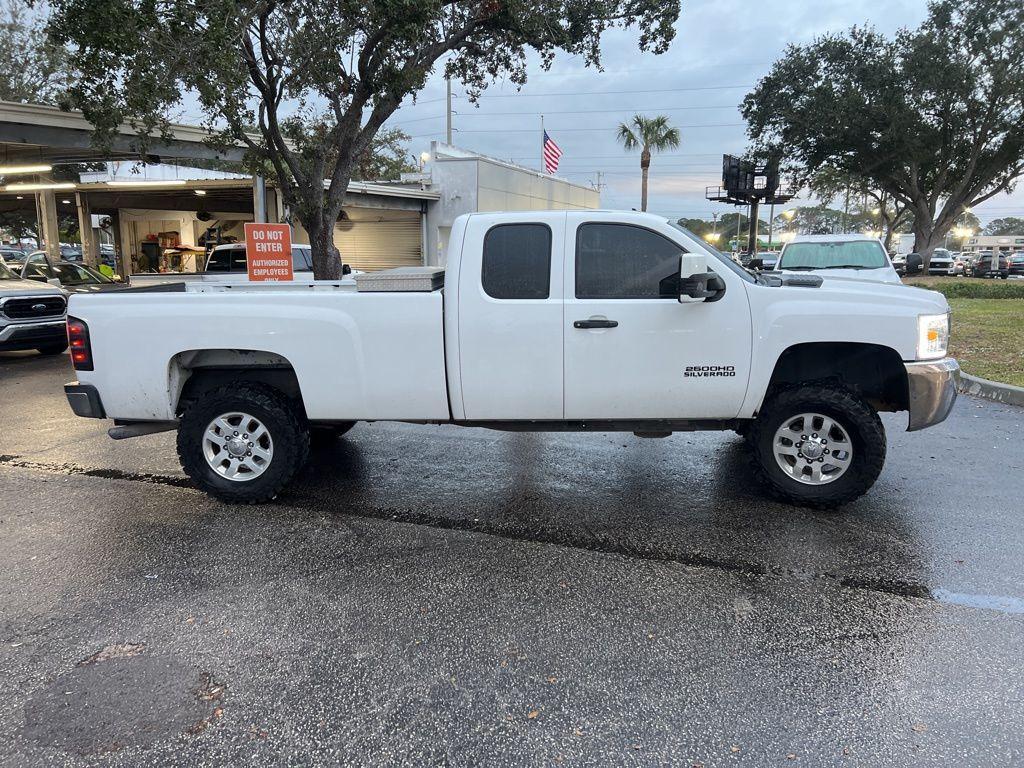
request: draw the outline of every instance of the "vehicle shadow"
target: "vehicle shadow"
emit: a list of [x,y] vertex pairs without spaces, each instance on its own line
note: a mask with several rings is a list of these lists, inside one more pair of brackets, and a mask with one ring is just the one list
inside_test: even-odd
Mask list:
[[752,477],[743,440],[731,434],[678,435],[670,440],[640,440],[628,435],[548,435],[529,433],[483,433],[461,445],[438,448],[430,438],[418,443],[410,431],[386,432],[363,426],[344,439],[315,451],[307,467],[280,500],[337,516],[357,516],[484,533],[500,537],[744,573],[807,580],[821,578],[847,585],[913,596],[926,594],[930,576],[921,536],[904,507],[875,492],[839,510],[821,511],[774,502]]

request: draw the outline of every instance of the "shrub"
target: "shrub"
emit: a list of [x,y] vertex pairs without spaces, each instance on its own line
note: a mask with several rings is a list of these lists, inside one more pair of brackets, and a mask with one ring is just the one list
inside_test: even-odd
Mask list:
[[905,284],[940,292],[949,298],[1002,299],[1024,299],[1024,281],[1007,281],[995,279],[986,280],[982,279],[971,279],[967,280],[944,280],[926,283],[911,280]]

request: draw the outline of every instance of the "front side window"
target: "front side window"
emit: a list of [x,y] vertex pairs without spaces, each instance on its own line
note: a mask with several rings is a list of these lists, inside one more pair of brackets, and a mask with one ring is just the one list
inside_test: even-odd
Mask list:
[[551,252],[552,240],[551,230],[546,224],[498,224],[485,234],[483,249],[481,282],[486,295],[496,299],[548,299],[550,290]]
[[680,258],[684,251],[681,246],[657,233],[637,226],[622,224],[591,223],[582,225],[577,229],[575,297],[583,299],[653,299],[666,298],[679,299],[679,286]]

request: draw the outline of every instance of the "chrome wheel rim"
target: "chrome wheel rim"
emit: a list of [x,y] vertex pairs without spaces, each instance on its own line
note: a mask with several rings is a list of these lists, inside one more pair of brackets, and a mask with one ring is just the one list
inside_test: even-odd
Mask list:
[[223,478],[236,482],[250,481],[262,475],[270,465],[273,458],[273,443],[269,431],[258,418],[243,412],[228,412],[217,417],[210,422],[203,435],[203,454],[210,468]]
[[819,413],[802,413],[786,420],[777,430],[773,439],[773,454],[778,465],[785,474],[798,482],[809,485],[823,485],[834,482],[844,475],[851,465],[853,457],[852,441],[845,427],[833,418]]

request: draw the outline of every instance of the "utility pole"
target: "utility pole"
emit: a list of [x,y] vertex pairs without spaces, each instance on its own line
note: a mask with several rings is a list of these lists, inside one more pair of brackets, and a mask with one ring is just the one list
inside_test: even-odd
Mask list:
[[719,215],[717,212],[713,212],[712,214],[713,221],[713,225],[712,238],[713,240],[717,239],[717,219]]
[[847,233],[847,222],[849,213],[850,193],[850,189],[847,185],[845,192],[845,199],[843,216],[842,221],[842,234]]
[[447,102],[446,121],[446,143],[451,146],[453,139],[452,134],[452,89],[450,77],[446,77]]
[[768,238],[768,248],[771,249],[772,248],[774,225],[774,209],[775,205],[773,201],[770,207],[769,227]]
[[541,173],[545,173],[546,171],[544,159],[545,134],[544,123],[544,116],[540,114],[541,132],[541,141],[540,164],[540,169]]

